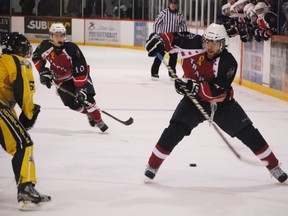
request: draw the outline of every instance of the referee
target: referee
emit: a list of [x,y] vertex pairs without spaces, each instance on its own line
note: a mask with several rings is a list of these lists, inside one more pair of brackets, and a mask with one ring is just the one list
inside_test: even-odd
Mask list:
[[[186,32],[187,30],[187,26],[185,21],[184,16],[181,12],[178,11],[178,0],[169,0],[169,4],[167,8],[161,11],[155,20],[153,27],[153,32],[159,34],[169,32]],[[151,68],[151,73],[152,79],[156,79],[159,78],[159,69],[161,62],[157,57],[156,57]],[[176,72],[177,57],[177,53],[172,53],[174,54],[169,54],[170,57],[169,62],[169,66]],[[165,55],[164,51],[163,53],[159,53],[163,56]]]

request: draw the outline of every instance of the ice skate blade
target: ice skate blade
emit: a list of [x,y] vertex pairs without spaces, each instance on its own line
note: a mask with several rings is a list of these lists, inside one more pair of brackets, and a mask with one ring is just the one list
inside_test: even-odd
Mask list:
[[32,201],[20,201],[18,204],[18,209],[21,211],[34,211],[40,209],[40,208],[43,209],[44,205],[46,208],[49,202],[41,202],[36,204],[31,202]]
[[149,184],[153,183],[153,179],[149,178],[150,177],[146,177],[145,176],[144,181],[145,184]]

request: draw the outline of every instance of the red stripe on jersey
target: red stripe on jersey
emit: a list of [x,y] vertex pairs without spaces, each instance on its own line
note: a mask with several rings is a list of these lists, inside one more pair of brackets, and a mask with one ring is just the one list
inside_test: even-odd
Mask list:
[[160,34],[160,36],[164,39],[165,43],[165,51],[168,52],[174,48],[170,45],[173,43],[174,39],[174,35],[170,32],[168,33]]
[[86,74],[85,76],[81,76],[75,77],[73,79],[75,87],[79,87],[84,86],[87,82],[87,78],[88,78]]

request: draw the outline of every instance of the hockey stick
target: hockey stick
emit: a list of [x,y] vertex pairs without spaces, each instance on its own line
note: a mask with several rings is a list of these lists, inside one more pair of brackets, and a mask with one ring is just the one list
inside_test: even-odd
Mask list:
[[[87,101],[84,101],[85,105],[93,107],[96,107],[97,109],[98,110],[104,114],[121,123],[127,126],[132,124],[134,122],[133,118],[130,117],[129,119],[125,121],[121,120],[116,117],[105,111],[100,109],[100,108],[95,105],[94,105]],[[69,95],[75,98],[76,98],[76,95],[75,94],[71,92],[66,89],[62,88],[59,84],[58,86],[55,82],[52,82],[52,83],[56,88]]]
[[[213,122],[207,113],[191,92],[189,91],[185,85],[181,85],[181,86],[185,93],[185,97],[186,95],[193,103],[203,116],[212,126],[228,147],[238,159],[247,163],[255,165],[263,166],[267,166],[268,164],[268,162],[252,160],[245,158],[244,158],[233,148],[232,144],[228,141],[215,122]],[[175,72],[168,64],[160,53],[157,53],[157,56],[167,68],[170,75],[174,80],[180,80],[178,76],[177,76]]]

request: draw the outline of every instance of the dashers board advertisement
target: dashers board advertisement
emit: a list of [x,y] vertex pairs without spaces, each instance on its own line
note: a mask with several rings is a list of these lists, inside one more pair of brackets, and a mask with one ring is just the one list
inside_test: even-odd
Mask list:
[[30,40],[41,40],[48,39],[49,37],[49,30],[50,26],[54,23],[61,23],[65,26],[66,30],[66,35],[68,40],[72,40],[72,22],[70,18],[49,18],[41,17],[43,18],[33,17],[26,17],[24,18],[25,26],[24,32],[25,30],[25,36]]
[[85,40],[87,43],[104,44],[120,44],[120,23],[118,22],[112,22],[108,20],[100,20],[102,21],[96,20],[86,20],[86,33]]

